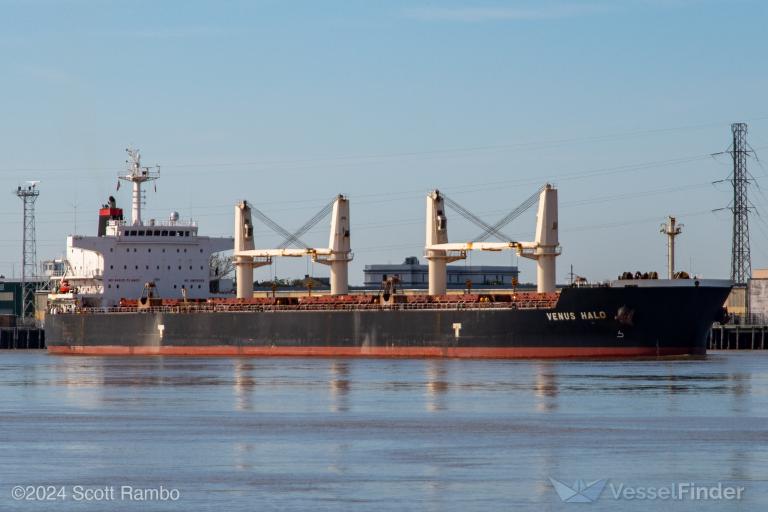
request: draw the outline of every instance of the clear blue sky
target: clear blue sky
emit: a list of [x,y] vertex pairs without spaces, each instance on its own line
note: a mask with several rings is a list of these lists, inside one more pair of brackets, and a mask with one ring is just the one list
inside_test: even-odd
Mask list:
[[[679,265],[709,277],[728,277],[730,255],[730,216],[709,211],[729,204],[729,187],[709,184],[730,174],[729,156],[707,157],[728,147],[731,121],[748,121],[750,144],[768,161],[768,68],[766,64],[768,3],[761,1],[652,0],[616,1],[245,1],[88,1],[0,0],[0,91],[0,189],[8,192],[0,207],[0,273],[20,273],[21,204],[11,192],[24,179],[42,180],[37,219],[38,259],[61,256],[68,233],[95,234],[98,207],[114,189],[127,144],[142,148],[145,164],[161,164],[163,178],[148,195],[150,215],[164,219],[172,209],[200,222],[204,234],[231,235],[233,203],[244,197],[291,229],[300,225],[338,191],[351,196],[354,258],[350,281],[360,283],[364,263],[399,262],[408,255],[423,255],[424,194],[436,186],[491,222],[504,215],[549,179],[560,188],[562,253],[557,280],[565,282],[569,264],[591,279],[609,278],[624,270],[664,269],[665,242],[658,229],[667,214],[676,214],[686,226],[679,240]],[[768,267],[768,198],[755,188],[751,196],[757,210],[751,224],[753,267]],[[280,261],[276,268],[258,270],[256,278],[304,276],[308,263]],[[454,242],[473,238],[477,230],[453,214],[449,232]],[[521,239],[532,237],[534,214],[530,212],[506,230]],[[472,263],[510,263],[510,255],[472,255]],[[326,223],[305,237],[311,244],[327,244]],[[760,185],[768,186],[768,172],[752,160],[749,167]],[[262,228],[257,245],[270,248],[280,240]],[[534,279],[533,264],[521,260],[522,280]],[[129,192],[122,187],[117,200],[128,208]],[[315,265],[314,274],[326,275],[326,269]]]

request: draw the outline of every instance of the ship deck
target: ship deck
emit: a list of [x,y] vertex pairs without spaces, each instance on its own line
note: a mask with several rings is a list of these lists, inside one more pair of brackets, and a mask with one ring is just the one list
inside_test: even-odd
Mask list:
[[559,293],[520,292],[512,294],[472,294],[435,296],[423,295],[393,295],[389,297],[378,295],[357,295],[335,296],[277,297],[242,299],[210,299],[203,301],[188,301],[172,299],[153,299],[143,304],[139,301],[123,299],[118,307],[86,307],[63,311],[52,311],[53,314],[62,313],[92,314],[115,313],[158,312],[164,313],[221,312],[315,311],[426,310],[477,310],[500,309],[528,310],[535,309],[546,310],[555,308],[559,298]]

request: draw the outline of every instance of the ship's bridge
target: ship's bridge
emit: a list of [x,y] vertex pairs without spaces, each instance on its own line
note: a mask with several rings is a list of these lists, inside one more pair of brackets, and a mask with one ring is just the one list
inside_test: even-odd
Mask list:
[[107,227],[107,235],[121,237],[141,237],[157,239],[157,237],[193,237],[197,236],[198,230],[197,222],[191,221],[157,221],[151,218],[147,225],[133,225],[129,224],[125,221],[110,221]]

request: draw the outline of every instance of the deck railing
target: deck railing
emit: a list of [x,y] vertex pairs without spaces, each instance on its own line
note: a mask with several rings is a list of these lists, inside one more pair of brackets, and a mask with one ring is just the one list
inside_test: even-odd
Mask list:
[[248,304],[203,304],[150,307],[146,308],[128,307],[93,307],[65,310],[52,310],[50,314],[83,314],[148,313],[209,313],[232,312],[273,312],[296,311],[389,311],[422,310],[519,310],[552,309],[555,304],[550,301],[529,301],[525,302],[487,302],[465,303],[408,303],[386,304],[302,304],[280,305]]

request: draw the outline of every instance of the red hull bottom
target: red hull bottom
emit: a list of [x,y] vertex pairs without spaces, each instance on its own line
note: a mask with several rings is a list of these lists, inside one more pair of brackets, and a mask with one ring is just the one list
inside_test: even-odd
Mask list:
[[308,346],[198,346],[194,347],[178,346],[48,346],[48,351],[53,354],[99,356],[199,356],[304,357],[337,357],[454,358],[530,359],[551,358],[614,358],[701,355],[681,347],[671,347],[658,349],[654,347],[465,347],[458,348],[424,347],[340,347]]

